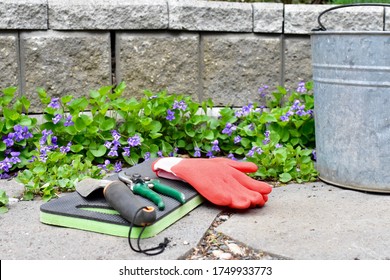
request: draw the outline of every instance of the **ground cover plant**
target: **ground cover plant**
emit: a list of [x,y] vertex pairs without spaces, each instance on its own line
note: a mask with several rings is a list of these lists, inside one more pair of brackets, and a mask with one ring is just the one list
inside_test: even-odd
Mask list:
[[[3,90],[0,96],[0,175],[3,180],[16,175],[16,180],[25,186],[24,200],[31,200],[37,194],[47,201],[62,192],[75,190],[77,182],[87,177],[102,178],[109,172],[117,172],[126,166],[131,166],[152,158],[169,156],[214,157],[221,156],[239,160],[243,159],[256,163],[260,168],[253,176],[260,180],[275,180],[285,183],[292,181],[302,182],[316,180],[317,173],[314,167],[315,153],[312,83],[300,82],[296,90],[289,92],[282,87],[272,90],[266,85],[259,88],[257,102],[251,103],[241,108],[226,107],[218,109],[218,117],[208,113],[216,109],[211,99],[201,102],[196,101],[190,96],[185,95],[169,94],[165,91],[157,93],[146,91],[142,99],[124,97],[125,83],[120,83],[117,87],[107,86],[90,92],[89,96],[85,97],[64,96],[60,98],[51,96],[41,87],[36,93],[44,108],[43,121],[39,122],[34,116],[29,115],[30,101],[24,96],[15,98],[16,88],[12,87]],[[1,193],[1,208],[6,204],[5,194]]]

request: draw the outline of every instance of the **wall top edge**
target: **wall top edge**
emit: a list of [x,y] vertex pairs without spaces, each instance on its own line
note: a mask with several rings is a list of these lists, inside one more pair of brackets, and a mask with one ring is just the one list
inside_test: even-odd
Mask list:
[[[0,30],[111,30],[172,30],[195,31],[258,33],[310,34],[312,29],[317,27],[317,17],[323,11],[336,5],[314,5],[271,3],[250,3],[196,0],[58,0],[1,0],[0,5]],[[353,7],[349,9],[336,10],[323,17],[324,22],[333,30],[338,31],[377,31],[390,30],[390,8],[376,7]]]

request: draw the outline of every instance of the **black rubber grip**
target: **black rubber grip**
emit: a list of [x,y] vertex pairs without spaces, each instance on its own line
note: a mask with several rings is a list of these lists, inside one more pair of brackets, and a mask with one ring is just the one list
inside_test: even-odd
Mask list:
[[[156,211],[154,207],[141,204],[137,197],[133,193],[126,184],[122,182],[117,180],[112,182],[105,186],[103,193],[107,201],[114,209],[118,211],[121,216],[134,225],[139,226],[144,226],[149,225],[156,221]],[[141,208],[145,208],[135,216],[136,212]]]

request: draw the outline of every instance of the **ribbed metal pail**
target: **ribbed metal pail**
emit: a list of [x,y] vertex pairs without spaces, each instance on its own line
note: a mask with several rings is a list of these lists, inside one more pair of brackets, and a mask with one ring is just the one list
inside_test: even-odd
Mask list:
[[317,166],[321,179],[327,182],[344,187],[375,192],[390,192],[390,32],[338,32],[318,31],[311,34],[314,89]]

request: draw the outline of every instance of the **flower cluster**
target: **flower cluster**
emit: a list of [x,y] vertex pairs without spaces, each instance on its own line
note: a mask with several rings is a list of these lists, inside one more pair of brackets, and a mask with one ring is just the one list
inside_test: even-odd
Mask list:
[[[185,101],[183,100],[179,101],[175,100],[172,106],[172,108],[174,110],[185,111],[187,109],[187,105]],[[173,110],[169,109],[168,108],[167,113],[166,120],[171,121],[175,119],[175,111],[171,111]]]
[[40,146],[39,149],[39,160],[42,162],[46,162],[48,155],[49,152],[53,152],[58,150],[62,153],[66,154],[71,151],[72,142],[68,142],[66,146],[59,146],[57,142],[57,136],[54,136],[53,131],[51,130],[44,129],[41,133],[41,137],[39,141]]
[[290,108],[288,112],[280,117],[280,120],[284,121],[282,122],[287,122],[291,119],[289,118],[295,114],[301,117],[307,115],[313,116],[313,110],[310,109],[310,110],[305,111],[305,105],[300,103],[302,102],[299,100],[294,100],[293,104]]
[[247,106],[243,106],[239,111],[238,109],[235,113],[235,116],[239,118],[244,117],[250,114],[251,111],[252,113],[253,107],[254,107],[252,103],[249,103]]
[[260,147],[255,146],[253,147],[252,147],[250,151],[245,155],[248,157],[252,157],[256,154],[255,153],[259,155],[260,155],[264,152],[263,151]]
[[230,136],[232,135],[233,131],[234,131],[238,128],[236,126],[230,123],[227,123],[225,127],[222,131],[222,134],[226,134]]
[[305,93],[307,90],[305,86],[305,82],[303,81],[301,81],[301,83],[300,81],[296,90],[298,93]]
[[32,133],[30,133],[27,126],[26,126],[17,125],[13,127],[14,131],[15,132],[10,132],[7,136],[3,137],[3,141],[8,149],[13,146],[14,146],[15,142],[20,142],[26,139],[32,138],[33,137]]
[[[8,135],[4,136],[2,140],[6,147],[4,153],[6,157],[0,162],[0,179],[5,179],[10,177],[9,173],[14,166],[21,162],[20,155],[20,151],[18,151],[18,147],[15,147],[15,145],[23,141],[28,139],[33,138],[33,134],[29,130],[27,126],[15,125],[13,128],[13,132],[8,133]],[[19,146],[22,148],[24,146]]]
[[258,92],[260,96],[260,98],[265,98],[269,93],[269,87],[268,85],[264,85],[258,89]]

